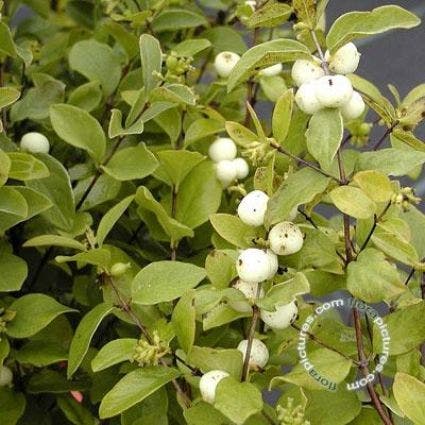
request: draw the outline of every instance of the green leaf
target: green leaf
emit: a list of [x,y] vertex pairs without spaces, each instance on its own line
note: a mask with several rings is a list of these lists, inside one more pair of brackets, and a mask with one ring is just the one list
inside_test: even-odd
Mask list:
[[40,179],[48,177],[50,174],[48,167],[41,161],[32,155],[28,153],[22,152],[9,152],[8,156],[11,161],[11,164],[9,172],[9,177],[18,180],[22,180],[24,181],[36,179]]
[[0,188],[0,213],[12,214],[23,218],[27,216],[28,212],[28,206],[26,201],[24,197],[14,188],[10,186],[4,186]]
[[137,189],[135,200],[140,206],[139,208],[146,210],[154,214],[159,223],[171,240],[173,244],[185,237],[193,237],[193,230],[177,221],[169,216],[163,206],[157,201],[155,199],[150,191],[146,187],[142,186]]
[[26,241],[23,245],[25,247],[51,246],[55,246],[76,249],[82,251],[86,251],[86,246],[80,242],[76,241],[76,240],[69,237],[57,235],[41,235],[30,239]]
[[379,224],[371,238],[372,241],[376,247],[392,258],[410,266],[420,269],[419,261],[419,257],[413,246],[396,234],[388,231]]
[[236,30],[228,26],[219,26],[210,28],[202,33],[202,37],[206,38],[212,43],[214,48],[217,52],[226,51],[232,51],[236,53],[241,54],[245,52],[247,48],[244,40],[241,34]]
[[143,84],[146,92],[149,93],[158,84],[159,80],[157,73],[161,73],[162,63],[162,53],[159,41],[154,37],[148,34],[144,34],[140,37],[139,44],[143,77]]
[[359,254],[355,262],[351,262],[348,266],[347,271],[347,289],[357,298],[369,303],[377,303],[383,301],[388,301],[398,296],[407,290],[406,286],[401,281],[398,271],[390,263],[386,261],[384,254],[372,248],[367,248]]
[[294,208],[298,206],[312,201],[316,195],[321,194],[326,188],[330,182],[330,178],[324,176],[314,170],[308,168],[304,168],[290,175],[282,184],[270,199],[269,202],[265,221],[268,226],[287,219]]
[[337,208],[344,213],[359,219],[365,219],[371,217],[376,211],[376,205],[361,189],[351,186],[341,186],[334,189],[329,193],[329,197]]
[[210,404],[202,401],[200,401],[184,411],[183,413],[188,425],[227,425],[230,423],[229,420]]
[[121,201],[112,208],[104,215],[100,221],[97,231],[96,237],[98,245],[102,247],[104,241],[109,232],[110,232],[116,223],[124,213],[134,199],[134,195],[130,195]]
[[1,21],[0,24],[0,52],[1,52],[13,58],[17,57],[17,51],[11,32],[9,28],[5,23],[6,22]]
[[307,146],[308,150],[314,158],[318,161],[322,168],[326,168],[330,166],[339,148],[343,135],[344,130],[342,117],[338,109],[326,109],[317,111],[310,120],[306,134]]
[[406,175],[415,168],[422,165],[425,161],[425,153],[416,151],[389,148],[387,149],[383,149],[376,152],[364,152],[360,154],[358,164],[359,170],[375,170],[391,176],[399,176]]
[[242,383],[231,377],[227,377],[219,382],[217,386],[214,407],[237,425],[242,425],[250,417],[261,411],[263,407],[263,402],[261,393],[255,385],[245,382]]
[[0,87],[0,108],[4,108],[4,107],[14,103],[15,101],[19,99],[21,93],[16,89],[12,87]]
[[0,186],[4,185],[8,179],[10,171],[11,165],[11,161],[8,155],[4,151],[0,149]]
[[[304,391],[308,399],[305,411],[305,415],[311,422],[316,421],[317,424],[337,425],[344,425],[350,423],[359,414],[362,404],[356,391],[351,391],[345,388],[345,385],[341,385],[336,391],[325,391],[321,390],[309,391]],[[362,425],[372,425],[372,423],[367,422],[363,422]]]
[[0,292],[4,292],[17,291],[21,289],[22,285],[27,277],[28,273],[28,268],[27,264],[23,259],[19,257],[6,252],[2,252],[0,256]]
[[228,287],[231,281],[237,276],[236,267],[236,252],[227,250],[213,250],[208,255],[205,262],[205,268],[209,279],[216,288],[224,288]]
[[79,108],[90,112],[98,107],[101,101],[103,96],[99,81],[91,81],[76,88],[70,95],[68,100],[68,104],[72,105]]
[[58,406],[62,411],[65,416],[72,424],[79,425],[97,425],[97,420],[91,413],[91,412],[80,403],[76,401],[73,397],[69,396],[61,396],[57,398],[57,402]]
[[240,379],[243,366],[243,357],[241,352],[236,349],[228,349],[195,346],[194,345],[188,356],[189,363],[200,370],[204,373],[214,370],[222,370],[227,372],[236,379]]
[[417,16],[402,7],[395,5],[385,5],[366,12],[353,12],[347,13],[341,16],[334,22],[327,35],[326,40],[327,47],[332,53],[342,46],[350,41],[385,32],[393,29],[402,28],[407,29],[415,27],[419,25],[421,21]]
[[258,301],[258,306],[264,309],[272,311],[278,306],[288,304],[296,299],[296,296],[308,293],[310,292],[310,286],[306,277],[303,273],[299,272],[294,275],[294,277],[284,282],[272,286],[265,296]]
[[27,181],[26,185],[47,197],[52,202],[52,207],[43,214],[51,223],[61,229],[68,230],[72,230],[75,214],[75,206],[74,197],[69,176],[66,170],[61,163],[54,158],[46,154],[37,154],[36,157],[41,160],[48,168],[50,174],[47,178]]
[[180,372],[175,369],[168,367],[163,367],[159,366],[149,368],[137,369],[124,376],[103,398],[99,410],[99,415],[101,419],[112,417],[128,409],[141,401],[172,380],[180,376]]
[[353,177],[353,181],[361,188],[363,192],[373,200],[377,202],[388,202],[394,192],[391,182],[387,176],[382,173],[377,171],[370,170],[366,171],[359,172]]
[[288,134],[292,117],[292,114],[294,98],[293,89],[286,91],[280,96],[275,105],[272,118],[272,125],[273,135],[276,140],[279,144],[283,144]]
[[395,375],[393,386],[393,391],[396,402],[402,411],[414,424],[421,425],[425,425],[425,405],[423,401],[425,400],[425,384],[412,376],[400,372]]
[[230,137],[235,141],[235,143],[243,147],[253,142],[258,141],[258,136],[253,132],[241,124],[237,122],[230,121],[226,121],[225,128]]
[[37,333],[44,328],[57,317],[62,314],[72,312],[76,312],[77,310],[70,308],[59,303],[48,295],[32,293],[21,297],[15,301],[10,305],[9,309],[15,312],[16,314],[12,321],[7,324],[7,334],[14,338],[27,338]]
[[4,387],[0,387],[0,423],[3,425],[16,425],[18,421],[23,414],[25,409],[26,403],[25,396],[21,393],[16,392],[8,388]]
[[200,118],[191,123],[185,134],[185,146],[187,147],[193,143],[208,136],[212,136],[223,131],[224,131],[224,122],[213,119],[207,118]]
[[[206,277],[206,273],[204,269],[191,264],[174,261],[161,261],[151,263],[140,271],[135,277],[132,283],[132,297],[134,302],[143,305],[151,305],[163,302],[171,301],[182,296],[187,290],[195,287]],[[172,286],[169,282],[173,282]]]
[[261,230],[255,228],[244,223],[236,216],[228,214],[219,213],[210,215],[210,222],[217,233],[224,239],[239,248],[247,248],[252,245],[252,241],[261,235]]
[[185,353],[190,353],[195,340],[196,324],[196,312],[194,306],[194,291],[188,291],[183,295],[175,306],[172,315],[172,322],[175,333],[181,348],[182,348]]
[[[425,312],[425,304],[422,300],[419,302],[399,309],[385,317],[385,325],[391,340],[388,347],[390,356],[400,355],[409,351],[417,347],[425,341],[425,323],[423,319]],[[374,352],[378,353],[382,352],[383,347],[382,336],[382,331],[375,322],[373,330],[373,346]]]
[[298,59],[306,59],[311,56],[307,47],[303,44],[297,41],[289,39],[275,39],[255,46],[248,50],[241,58],[233,70],[228,79],[227,86],[230,93],[238,84],[248,79],[251,74],[257,69],[273,65],[277,63],[294,61]]
[[127,31],[124,26],[115,21],[111,19],[106,21],[102,24],[102,28],[106,29],[106,30],[123,48],[130,60],[138,54],[139,50],[138,40],[136,36],[131,32]]
[[272,28],[278,26],[284,22],[288,20],[293,11],[292,7],[288,5],[277,2],[269,2],[254,12],[247,20],[246,25],[250,28]]
[[206,158],[199,153],[183,150],[164,150],[157,153],[161,166],[155,171],[156,177],[164,181],[168,184],[174,187],[177,193],[181,183],[190,171],[198,164]]
[[217,211],[221,203],[222,187],[215,175],[215,169],[214,164],[210,161],[203,161],[192,169],[181,184],[176,199],[176,220],[193,229],[197,228],[208,220],[209,216]]
[[[32,341],[32,340],[22,347],[19,350],[16,354],[16,360],[21,363],[28,364],[38,367],[43,367],[63,361],[67,361],[68,355],[67,348],[64,347],[56,341],[43,341],[39,340]],[[45,331],[48,327],[44,329]]]
[[112,177],[120,181],[124,181],[137,179],[141,179],[153,173],[158,166],[158,162],[155,157],[146,147],[144,143],[142,143],[134,147],[130,147],[122,149],[115,153],[107,165],[101,166],[104,171]]
[[93,39],[79,41],[74,44],[71,49],[69,55],[69,64],[70,68],[85,76],[88,80],[100,82],[106,97],[112,94],[118,85],[121,77],[121,68],[119,56],[107,44],[101,43]]
[[185,40],[173,47],[173,51],[177,53],[177,55],[189,57],[193,57],[199,53],[211,47],[211,43],[208,39],[197,38],[195,39],[191,39]]
[[91,367],[94,372],[98,372],[110,367],[116,364],[126,361],[131,361],[133,358],[137,344],[137,339],[131,338],[121,338],[109,342],[101,348],[91,362]]
[[118,109],[112,109],[111,113],[111,117],[108,128],[108,135],[110,138],[114,138],[118,136],[128,135],[133,134],[139,134],[143,133],[144,129],[144,123],[141,119],[137,120],[131,126],[127,128],[123,128],[122,123],[122,112]]
[[187,86],[182,84],[170,84],[155,88],[150,94],[150,98],[151,102],[164,101],[176,103],[184,105],[195,105],[197,99],[195,94],[193,90]]
[[[319,348],[309,352],[309,359],[311,363],[320,374],[329,381],[336,383],[342,382],[347,376],[350,371],[352,364],[352,360],[346,358],[337,353],[326,348]],[[306,371],[303,364],[298,363],[290,372],[283,376],[273,378],[270,385],[274,385],[276,382],[283,381],[312,390],[322,389],[326,388],[318,382],[308,373]]]
[[82,362],[88,350],[92,338],[96,330],[104,318],[114,310],[114,307],[106,303],[99,304],[85,315],[79,323],[71,343],[69,354],[67,374],[68,379],[70,379]]
[[78,262],[85,265],[89,264],[101,267],[106,268],[110,265],[111,259],[111,255],[109,250],[102,248],[96,248],[88,251],[79,253],[72,256],[56,256],[55,261],[59,263],[74,262]]
[[201,26],[207,26],[208,22],[204,16],[189,10],[183,9],[179,9],[167,8],[156,16],[152,22],[152,28],[155,32],[174,31]]
[[61,104],[57,104],[50,107],[50,117],[53,128],[60,138],[61,138],[67,143],[75,147],[86,150],[95,161],[100,162],[105,153],[106,147],[105,135],[99,122],[86,111],[71,105]]

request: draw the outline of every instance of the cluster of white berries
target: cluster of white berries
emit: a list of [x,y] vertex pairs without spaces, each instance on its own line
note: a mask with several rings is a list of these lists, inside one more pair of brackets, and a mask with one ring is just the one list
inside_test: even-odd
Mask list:
[[50,149],[49,141],[46,136],[40,133],[36,132],[29,132],[24,135],[21,139],[20,143],[20,147],[22,151],[26,151],[32,153],[48,153]]
[[[274,277],[278,270],[278,255],[289,255],[297,252],[303,247],[303,235],[297,225],[289,221],[276,224],[269,233],[268,241],[270,249],[249,248],[241,251],[236,262],[236,268],[239,278],[233,287],[241,292],[250,304],[254,304],[258,298],[262,298],[265,294],[261,283]],[[269,198],[267,194],[259,190],[254,190],[245,196],[240,203],[237,210],[238,215],[242,222],[251,226],[262,226],[264,222]],[[273,329],[285,329],[297,318],[298,310],[296,302],[292,301],[288,304],[277,306],[274,312],[260,309],[260,317],[266,325]],[[230,374],[220,370],[213,370],[203,375],[200,381],[200,389],[203,400],[209,403],[214,403],[216,390],[218,383]],[[253,338],[248,363],[250,369],[257,370],[264,368],[269,360],[269,353],[267,347],[261,340]],[[245,302],[231,301],[230,306],[237,311],[245,313],[249,312]],[[248,340],[242,340],[237,348],[246,359],[249,344]]]
[[365,108],[365,104],[360,94],[354,90],[351,82],[345,75],[355,72],[358,66],[360,58],[360,54],[354,44],[350,42],[340,48],[332,56],[328,50],[324,55],[330,71],[336,75],[326,75],[318,58],[313,56],[311,60],[298,60],[294,63],[291,74],[295,84],[299,87],[296,94],[295,99],[298,106],[302,111],[308,114],[312,114],[324,108],[339,108],[344,119],[351,120],[358,118],[363,112]]
[[[214,66],[217,73],[220,77],[225,78],[229,77],[229,76],[236,65],[240,60],[240,56],[236,53],[229,51],[224,51],[215,56]],[[277,75],[281,73],[283,69],[282,63],[278,63],[262,69],[257,73],[261,76],[273,76]]]
[[211,145],[209,149],[209,156],[216,164],[216,174],[221,183],[226,187],[233,182],[237,180],[246,178],[249,173],[249,167],[247,162],[242,158],[236,158],[237,152],[236,144],[229,138],[222,137],[216,139]]

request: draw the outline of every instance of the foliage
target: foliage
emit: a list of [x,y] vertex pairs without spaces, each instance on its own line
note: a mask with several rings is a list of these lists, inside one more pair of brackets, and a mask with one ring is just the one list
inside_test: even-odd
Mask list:
[[[373,424],[425,424],[425,308],[424,215],[416,205],[420,202],[407,182],[419,178],[425,159],[425,144],[414,133],[425,117],[425,84],[415,87],[403,100],[395,87],[389,86],[395,101],[388,99],[373,83],[351,71],[343,81],[359,93],[368,110],[351,119],[339,104],[306,114],[290,71],[295,61],[311,61],[319,74],[329,74],[329,65],[347,43],[393,30],[413,28],[421,22],[414,14],[396,5],[387,5],[368,11],[346,13],[325,29],[326,0],[261,1],[199,0],[4,0],[0,24],[0,366],[0,423],[5,425],[62,424],[160,425]],[[359,310],[353,307],[353,321],[347,324],[335,311],[322,315],[310,330],[307,349],[317,369],[339,385],[333,392],[318,384],[297,360],[299,329],[324,296],[333,297],[337,293],[381,306],[388,312],[384,318],[391,340],[388,362],[379,378],[357,392],[347,390],[346,384],[371,372],[383,350],[379,327],[359,316]],[[233,172],[231,156],[221,172],[207,154],[216,137],[230,137],[237,144],[241,168]],[[254,190],[265,192],[261,225],[254,227],[235,212],[243,197]],[[302,231],[285,235],[288,255],[276,257],[269,249],[268,232],[284,220]],[[234,284],[243,266],[248,277],[254,271],[241,261],[240,250],[249,248],[253,260],[260,252],[266,280]],[[200,391],[200,378],[213,369],[227,372],[216,386],[214,402],[206,402]],[[218,52],[233,52],[221,70],[229,75],[220,79],[213,65]],[[265,368],[255,363],[254,336],[269,354]],[[277,389],[280,397],[275,407],[262,400],[262,391]],[[262,320],[276,324],[280,317],[286,325],[267,327]],[[30,140],[30,149],[19,142],[25,134]],[[340,95],[322,89],[322,98]],[[246,354],[236,347],[246,339]],[[29,134],[43,133],[50,143]],[[272,108],[258,108],[257,100]]]

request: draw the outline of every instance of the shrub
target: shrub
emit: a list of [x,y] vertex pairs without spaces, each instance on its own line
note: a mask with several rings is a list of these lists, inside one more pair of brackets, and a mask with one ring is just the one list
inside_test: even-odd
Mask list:
[[[325,30],[326,0],[261,1],[109,0],[44,1],[4,1],[0,26],[0,105],[2,109],[0,144],[0,419],[2,425],[64,424],[315,425],[425,424],[425,371],[420,349],[425,340],[424,218],[409,182],[419,177],[425,158],[425,147],[414,132],[425,117],[425,87],[421,84],[402,99],[394,85],[390,87],[394,100],[390,100],[372,83],[355,73],[360,60],[375,60],[360,55],[355,41],[391,30],[416,27],[421,21],[412,13],[394,4],[342,15]],[[271,403],[267,390],[276,390],[277,403]],[[379,305],[383,319],[366,303]],[[352,319],[342,320],[341,307]]]

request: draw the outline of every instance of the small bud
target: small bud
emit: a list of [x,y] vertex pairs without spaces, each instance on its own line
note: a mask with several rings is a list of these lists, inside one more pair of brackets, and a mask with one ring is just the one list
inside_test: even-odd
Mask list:
[[110,270],[110,275],[116,277],[123,275],[127,270],[131,268],[131,263],[122,263],[121,262],[113,264]]

